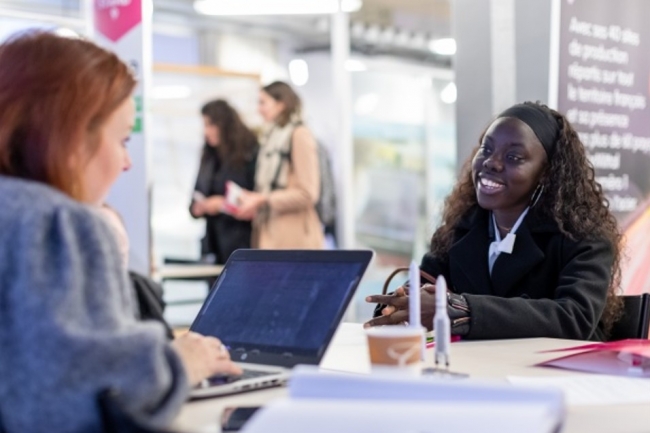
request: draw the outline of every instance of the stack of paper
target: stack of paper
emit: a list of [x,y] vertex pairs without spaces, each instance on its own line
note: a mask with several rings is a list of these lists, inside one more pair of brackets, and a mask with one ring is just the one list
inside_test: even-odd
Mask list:
[[243,431],[247,433],[255,433],[275,431],[287,433],[309,432],[314,433],[341,433],[365,431],[380,432],[462,432],[475,431],[501,433],[517,432],[548,433],[558,431],[563,421],[565,408],[563,394],[560,390],[528,389],[501,383],[476,382],[471,380],[465,380],[394,377],[329,373],[323,373],[314,368],[296,368],[289,385],[290,397],[264,408],[248,423]]

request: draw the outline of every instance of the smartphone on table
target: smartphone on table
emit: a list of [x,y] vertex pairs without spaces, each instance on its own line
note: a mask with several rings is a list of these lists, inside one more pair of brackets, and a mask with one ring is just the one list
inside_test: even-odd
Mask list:
[[226,407],[223,412],[221,418],[221,428],[222,432],[232,432],[239,431],[244,425],[260,408],[259,406],[239,406],[237,407]]

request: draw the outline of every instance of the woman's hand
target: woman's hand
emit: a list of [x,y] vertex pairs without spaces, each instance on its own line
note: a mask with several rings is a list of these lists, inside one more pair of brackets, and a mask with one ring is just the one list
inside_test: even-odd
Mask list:
[[206,211],[203,204],[203,201],[194,201],[191,206],[190,211],[192,215],[196,218],[198,218],[203,217],[206,213]]
[[436,304],[436,289],[435,285],[431,284],[424,284],[421,288],[421,324],[430,332],[433,328],[433,319],[435,314]]
[[213,337],[207,337],[193,332],[189,332],[174,340],[171,344],[179,355],[187,373],[189,382],[193,386],[199,384],[202,380],[217,374],[233,374],[237,375],[242,373],[241,369],[231,361],[229,353],[225,346],[217,339]]
[[[366,302],[382,304],[387,305],[382,311],[382,316],[374,318],[364,324],[364,328],[385,325],[393,325],[403,323],[409,319],[409,294],[407,289],[400,287],[391,295],[375,295],[366,297]],[[433,319],[435,312],[435,286],[431,284],[425,284],[420,288],[419,293],[421,297],[421,324],[427,328],[427,330],[431,330],[433,325]]]
[[193,216],[198,218],[207,215],[216,215],[220,213],[222,209],[224,202],[224,197],[219,195],[214,195],[216,196],[211,196],[202,200],[196,200],[193,202],[190,210]]
[[260,208],[267,202],[267,197],[261,193],[244,190],[238,200],[238,209],[234,216],[238,219],[243,220],[252,220],[255,216]]
[[[393,292],[392,296],[397,297],[409,296],[408,295],[408,287],[404,286],[401,286],[394,291],[396,292]],[[382,316],[387,316],[395,312],[397,308],[391,305],[386,305],[382,310],[381,312]]]
[[211,196],[207,198],[203,201],[201,203],[206,214],[215,215],[219,214],[222,210],[224,202],[224,197],[220,195],[214,195],[216,196]]

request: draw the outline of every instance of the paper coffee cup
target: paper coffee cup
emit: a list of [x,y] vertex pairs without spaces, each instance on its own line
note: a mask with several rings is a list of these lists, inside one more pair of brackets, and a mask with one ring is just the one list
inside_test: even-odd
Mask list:
[[397,325],[371,328],[366,330],[370,360],[373,373],[397,373],[420,374],[422,366],[421,362],[422,346],[424,342],[425,329],[422,327],[412,327]]

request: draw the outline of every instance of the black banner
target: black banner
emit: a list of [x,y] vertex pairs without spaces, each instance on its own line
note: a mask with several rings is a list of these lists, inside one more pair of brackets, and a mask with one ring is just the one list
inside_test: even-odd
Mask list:
[[625,235],[625,258],[622,263],[623,269],[622,290],[627,294],[637,294],[650,290],[650,109],[648,105],[650,93],[650,0],[558,0],[561,5],[559,9],[559,52],[557,100],[557,109],[566,115],[579,133],[596,171],[597,180],[601,185]]

